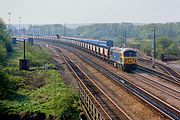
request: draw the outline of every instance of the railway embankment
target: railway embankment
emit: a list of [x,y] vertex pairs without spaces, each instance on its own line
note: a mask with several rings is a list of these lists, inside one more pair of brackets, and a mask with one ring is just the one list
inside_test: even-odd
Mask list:
[[66,85],[59,71],[59,67],[55,65],[54,61],[52,60],[52,56],[45,50],[35,45],[33,46],[27,46],[26,49],[27,53],[26,54],[27,58],[30,58],[30,71],[19,70],[18,60],[22,55],[22,45],[15,45],[13,53],[8,56],[8,60],[6,64],[1,65],[0,70],[0,82],[1,80],[0,89],[0,120],[7,119],[15,120],[20,119],[36,119],[40,120],[47,119],[79,119],[79,98],[76,89],[71,88]]

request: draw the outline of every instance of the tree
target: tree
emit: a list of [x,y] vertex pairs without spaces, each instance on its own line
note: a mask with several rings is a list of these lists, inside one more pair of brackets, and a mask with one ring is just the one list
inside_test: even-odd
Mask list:
[[4,63],[6,59],[6,52],[11,52],[12,51],[11,38],[9,34],[7,33],[7,29],[5,24],[1,18],[0,21],[0,64]]
[[3,44],[1,42],[0,44],[0,64],[3,64],[5,62],[6,58],[6,50]]
[[173,43],[169,45],[165,50],[166,53],[174,55],[178,55],[179,57],[180,53],[180,50],[176,44],[174,43]]
[[144,51],[147,55],[151,56],[151,49],[152,51],[151,46],[151,41],[149,41],[145,40],[147,41],[142,41],[141,43],[141,47],[140,47],[142,51]]
[[159,59],[162,53],[164,53],[168,54],[179,55],[180,51],[180,50],[177,44],[171,39],[167,37],[163,36],[161,38],[160,36],[157,40],[157,54]]
[[12,52],[13,48],[12,50],[12,38],[8,35],[7,37],[6,35],[5,41],[5,45],[7,52]]

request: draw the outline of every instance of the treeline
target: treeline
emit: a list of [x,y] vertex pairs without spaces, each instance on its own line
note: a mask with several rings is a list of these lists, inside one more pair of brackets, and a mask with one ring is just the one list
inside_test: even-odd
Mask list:
[[75,30],[71,29],[68,28],[63,26],[64,25],[58,24],[49,24],[45,25],[31,25],[29,26],[27,32],[25,33],[28,33],[30,35],[45,36],[49,36],[58,35],[56,34],[63,36],[73,36],[75,34]]
[[[168,58],[174,60],[180,59],[180,49],[178,44],[177,46],[177,43],[168,37],[164,36],[163,36],[156,38],[156,58],[159,58],[159,60],[162,56],[162,54],[168,55],[169,56],[170,54],[171,58]],[[133,43],[129,41],[128,46],[133,48],[137,48],[143,51],[149,56],[151,56],[152,50],[152,40],[135,40],[135,43]]]
[[11,37],[8,33],[8,31],[5,24],[1,18],[0,21],[0,64],[4,64],[6,61],[6,57],[8,53],[8,52],[12,52]]
[[105,39],[113,39],[111,40],[120,39],[124,39],[124,35],[126,30],[126,34],[127,38],[140,39],[152,39],[153,35],[153,28],[155,27],[157,31],[157,36],[166,36],[173,39],[174,40],[180,42],[180,22],[176,22],[178,23],[169,23],[161,24],[163,23],[149,24],[143,24],[123,23],[102,23],[89,25],[85,25],[75,28],[77,29],[72,29],[68,28],[63,25],[59,24],[39,25],[32,26],[31,24],[29,28],[28,29],[28,33],[34,35],[55,35],[59,34],[60,35],[82,37],[90,38]]
[[85,25],[78,27],[75,29],[71,29],[59,24],[50,25],[34,26],[30,26],[28,30],[28,32],[34,35],[49,35],[47,36],[52,35],[69,36],[76,37],[88,38],[106,40],[113,40],[115,44],[115,46],[122,47],[124,43],[125,36],[126,34],[127,41],[127,45],[131,47],[135,47],[142,50],[148,54],[149,56],[151,53],[151,45],[153,37],[153,28],[157,29],[156,30],[157,46],[157,55],[156,57],[160,58],[161,54],[165,53],[167,54],[171,54],[176,56],[180,56],[180,22],[176,22],[178,23],[169,23],[143,24],[123,23],[102,23],[89,25]]
[[180,42],[180,23],[170,23],[160,24],[162,23],[154,24],[141,24],[123,23],[110,23],[112,24],[106,23],[108,24],[96,24],[85,26],[78,27],[76,30],[76,35],[80,36],[81,37],[88,37],[102,39],[111,39],[113,40],[118,38],[119,39],[124,39],[125,32],[126,30],[126,36],[127,38],[140,39],[152,39],[153,37],[153,28],[155,27],[157,32],[157,36],[166,36]]

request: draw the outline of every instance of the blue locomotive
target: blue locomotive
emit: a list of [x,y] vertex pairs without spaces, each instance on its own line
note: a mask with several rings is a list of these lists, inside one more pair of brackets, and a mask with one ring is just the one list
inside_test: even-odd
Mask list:
[[119,67],[126,71],[134,71],[136,69],[137,65],[137,58],[136,51],[130,48],[125,48],[111,47],[110,52],[110,60],[113,61],[113,65],[117,67]]

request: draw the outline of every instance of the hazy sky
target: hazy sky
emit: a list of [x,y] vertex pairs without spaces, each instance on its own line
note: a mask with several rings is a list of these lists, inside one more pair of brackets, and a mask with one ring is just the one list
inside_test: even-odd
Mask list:
[[117,22],[115,23],[124,22],[144,23],[163,22],[180,22],[180,0],[0,0],[0,18],[3,18],[7,23],[8,18],[8,14],[9,10],[12,13],[11,18],[12,23],[18,23],[18,17],[22,17],[22,23],[32,24],[61,23],[100,23],[110,23]]

